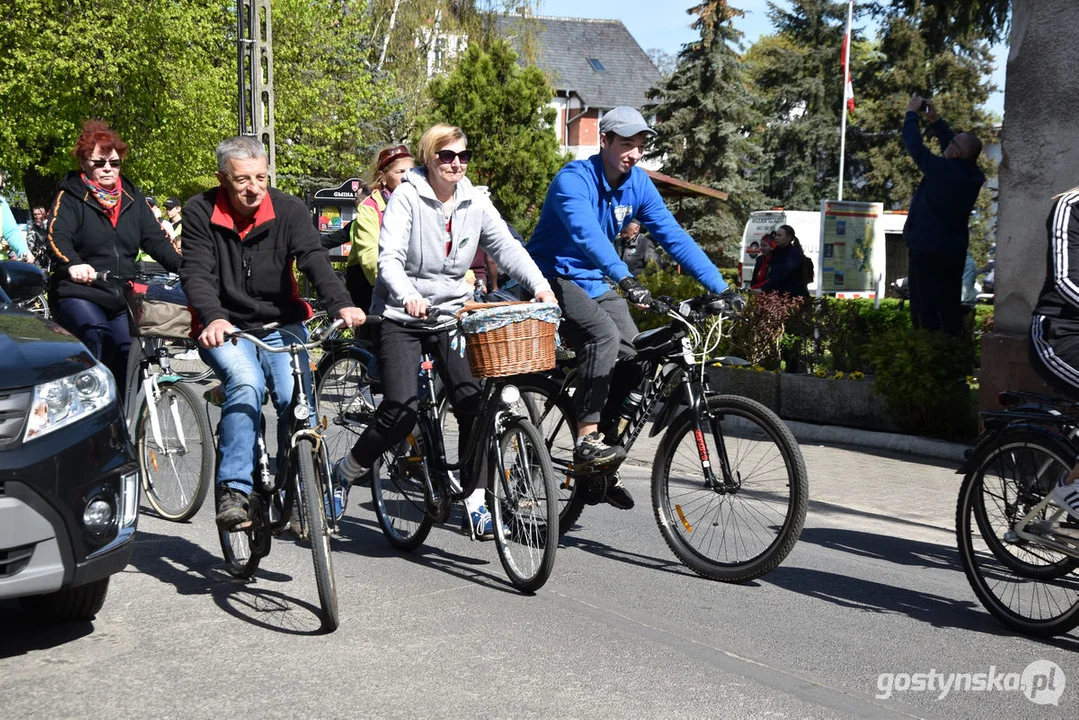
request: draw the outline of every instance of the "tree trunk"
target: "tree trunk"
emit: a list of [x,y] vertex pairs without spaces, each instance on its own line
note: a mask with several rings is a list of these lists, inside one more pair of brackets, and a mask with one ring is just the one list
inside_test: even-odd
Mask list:
[[995,284],[995,332],[983,340],[981,396],[983,408],[990,405],[998,390],[1040,386],[1026,360],[1027,335],[1032,311],[1045,278],[1047,245],[1046,220],[1055,195],[1079,184],[1079,125],[1075,119],[1075,100],[1079,95],[1079,54],[1074,51],[1074,29],[1079,26],[1079,3],[1050,0],[1013,0],[1012,27],[1007,67],[1004,124],[1002,132]]

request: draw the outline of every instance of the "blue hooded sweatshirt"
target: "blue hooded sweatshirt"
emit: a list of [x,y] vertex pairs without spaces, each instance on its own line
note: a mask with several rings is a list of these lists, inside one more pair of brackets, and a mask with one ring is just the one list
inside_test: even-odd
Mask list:
[[644,170],[635,166],[617,188],[611,188],[605,176],[600,155],[596,154],[587,159],[570,162],[557,173],[548,190],[538,223],[526,247],[545,277],[569,278],[595,299],[611,289],[605,277],[617,282],[632,275],[627,266],[619,257],[612,242],[629,220],[636,218],[687,273],[696,278],[711,292],[719,293],[728,288],[719,271],[699,246],[678,224]]
[[[907,112],[902,132],[904,145],[923,174],[923,178],[914,192],[904,230],[904,238],[908,248],[922,252],[962,255],[966,253],[969,241],[969,218],[985,178],[975,160],[949,159],[932,153],[922,142],[917,113]],[[955,135],[944,121],[938,119],[932,126],[943,154]]]

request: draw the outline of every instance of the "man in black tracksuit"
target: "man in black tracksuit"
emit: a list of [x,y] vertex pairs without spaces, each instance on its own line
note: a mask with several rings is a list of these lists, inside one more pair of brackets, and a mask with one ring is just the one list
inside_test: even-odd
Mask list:
[[[222,408],[216,489],[218,526],[226,530],[247,519],[257,447],[257,434],[263,396],[268,388],[278,416],[278,452],[288,447],[288,431],[293,385],[290,354],[261,352],[250,342],[227,343],[224,336],[236,327],[247,330],[275,322],[280,325],[262,337],[267,344],[280,347],[307,335],[302,323],[312,311],[299,296],[293,264],[311,280],[330,317],[341,318],[350,328],[364,323],[364,313],[353,306],[348,291],[333,270],[302,201],[268,186],[267,157],[260,141],[246,136],[223,141],[217,148],[219,186],[190,198],[184,209],[183,260],[180,272],[184,291],[196,314],[200,356],[213,370],[226,389]],[[310,382],[306,354],[302,359],[305,384]]]
[[[914,94],[908,105],[902,132],[904,145],[924,175],[912,199],[903,234],[909,251],[909,278],[911,315],[913,327],[943,331],[958,337],[962,329],[962,278],[969,237],[968,220],[985,177],[976,163],[983,144],[971,133],[955,134],[939,116],[932,102]],[[923,144],[918,119],[919,112],[924,111],[939,142],[943,156],[935,155]]]

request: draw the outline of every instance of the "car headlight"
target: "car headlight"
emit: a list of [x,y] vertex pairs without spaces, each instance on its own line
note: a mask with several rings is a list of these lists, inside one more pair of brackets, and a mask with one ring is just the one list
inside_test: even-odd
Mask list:
[[116,386],[111,373],[102,365],[98,364],[84,371],[61,379],[37,385],[34,389],[24,440],[29,441],[71,424],[103,409],[116,400]]

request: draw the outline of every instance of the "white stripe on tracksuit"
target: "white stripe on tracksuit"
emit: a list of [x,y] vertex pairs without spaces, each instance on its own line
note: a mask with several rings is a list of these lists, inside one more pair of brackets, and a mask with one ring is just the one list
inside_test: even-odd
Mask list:
[[1052,272],[1054,281],[1062,296],[1074,305],[1079,306],[1079,286],[1069,276],[1069,224],[1071,220],[1072,208],[1075,203],[1079,201],[1079,192],[1072,191],[1065,194],[1059,198],[1056,204],[1051,223],[1051,236],[1053,264]]
[[[1079,286],[1069,275],[1069,253],[1072,248],[1069,245],[1069,232],[1073,205],[1079,202],[1079,192],[1074,190],[1066,193],[1058,198],[1053,211],[1050,224],[1051,261],[1052,265],[1050,270],[1055,286],[1062,298],[1079,308]],[[1062,381],[1079,389],[1079,370],[1066,362],[1056,354],[1044,335],[1043,324],[1046,317],[1035,313],[1032,318],[1031,333],[1031,340],[1037,354],[1047,368]]]
[[1045,316],[1035,314],[1032,319],[1031,336],[1035,351],[1047,368],[1064,382],[1079,390],[1079,369],[1072,366],[1056,355],[1054,351],[1044,336],[1042,325]]

